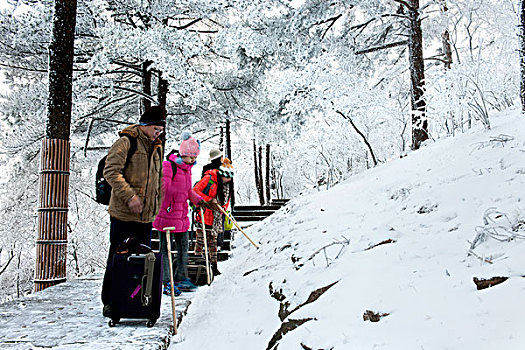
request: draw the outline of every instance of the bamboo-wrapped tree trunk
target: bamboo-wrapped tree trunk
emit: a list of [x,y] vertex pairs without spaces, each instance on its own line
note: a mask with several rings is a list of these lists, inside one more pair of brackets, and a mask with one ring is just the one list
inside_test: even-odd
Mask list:
[[34,286],[36,292],[62,282],[66,281],[67,245],[68,194],[69,182],[70,145],[68,140],[52,139],[45,139],[42,141],[41,158],[40,191],[38,214],[38,237],[36,243],[37,260],[35,273]]
[[66,280],[67,244],[67,224],[70,146],[69,142],[72,104],[72,83],[75,29],[77,0],[55,0],[53,27],[53,33],[49,47],[50,56],[49,61],[49,88],[47,108],[48,112],[48,122],[46,130],[46,139],[42,141],[41,158],[40,189],[38,215],[38,233],[36,245],[36,261],[34,285],[34,290],[39,291]]

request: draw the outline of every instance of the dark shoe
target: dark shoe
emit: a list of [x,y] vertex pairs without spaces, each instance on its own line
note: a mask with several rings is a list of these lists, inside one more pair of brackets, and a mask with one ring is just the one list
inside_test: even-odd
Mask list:
[[103,308],[103,316],[106,317],[111,317],[111,309],[109,303],[108,305],[104,305]]
[[217,265],[218,264],[212,264],[212,271],[214,276],[222,275],[220,274],[222,273],[218,270]]

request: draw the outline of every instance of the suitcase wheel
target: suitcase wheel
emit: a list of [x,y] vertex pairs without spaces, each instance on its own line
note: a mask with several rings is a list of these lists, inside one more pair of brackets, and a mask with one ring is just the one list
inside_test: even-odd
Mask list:
[[147,325],[148,328],[150,328],[154,326],[157,320],[156,319],[154,320],[148,320]]
[[116,325],[120,320],[121,319],[110,319],[108,323],[109,327],[115,327]]

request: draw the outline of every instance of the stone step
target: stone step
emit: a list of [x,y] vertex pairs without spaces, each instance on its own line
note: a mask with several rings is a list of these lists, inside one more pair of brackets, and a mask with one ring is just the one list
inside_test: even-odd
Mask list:
[[[231,249],[231,241],[229,240],[224,240],[222,246],[221,251],[230,251]],[[189,244],[189,250],[187,251],[194,251],[195,243],[195,241],[190,241]]]
[[276,211],[264,211],[260,210],[254,211],[256,210],[252,211],[234,211],[232,214],[235,220],[236,219],[240,217],[260,216],[267,217],[273,214]]
[[249,216],[239,216],[235,217],[234,215],[234,219],[238,222],[251,221],[261,221],[268,217],[269,216],[254,215],[256,214]]
[[237,211],[243,211],[262,210],[267,210],[274,211],[280,209],[281,206],[277,205],[266,205],[262,206],[258,205],[238,205],[234,207],[234,212]]
[[273,199],[270,201],[270,205],[277,205],[282,206],[286,204],[290,199]]
[[[223,261],[228,260],[231,254],[231,247],[232,231],[225,231],[223,244],[223,248],[217,253],[217,257],[218,261]],[[194,254],[193,250],[195,245],[196,237],[195,231],[188,231],[189,237],[189,245],[188,250],[190,258]],[[152,249],[156,252],[158,252],[160,248],[159,240],[158,231],[154,230],[152,232]],[[173,258],[175,258],[177,251],[175,247],[172,247]]]

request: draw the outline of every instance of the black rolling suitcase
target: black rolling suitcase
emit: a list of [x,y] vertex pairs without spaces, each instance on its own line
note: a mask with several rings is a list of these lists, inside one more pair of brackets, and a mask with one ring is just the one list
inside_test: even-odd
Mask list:
[[113,269],[110,297],[111,299],[109,317],[110,317],[109,326],[114,326],[119,322],[121,318],[144,319],[148,319],[147,326],[152,327],[156,322],[160,315],[160,309],[162,293],[162,259],[160,253],[149,252],[145,254],[115,254],[113,258]]

